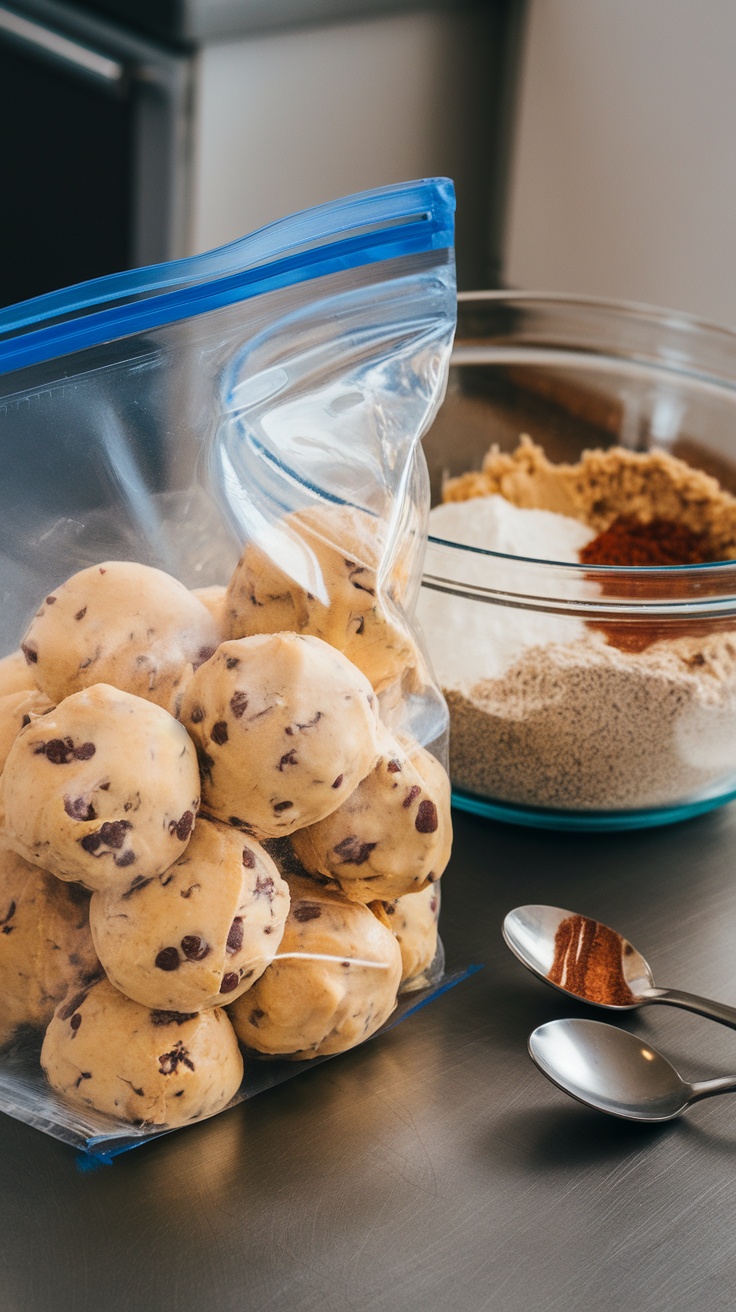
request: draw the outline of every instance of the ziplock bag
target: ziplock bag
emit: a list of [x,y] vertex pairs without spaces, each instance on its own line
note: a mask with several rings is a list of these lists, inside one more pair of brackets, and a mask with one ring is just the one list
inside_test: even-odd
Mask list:
[[[443,397],[455,320],[452,183],[441,178],[366,193],[295,215],[213,253],[98,280],[0,312],[0,598],[0,651],[15,650],[42,600],[73,573],[104,561],[134,561],[166,571],[191,590],[231,583],[227,604],[243,621],[238,634],[294,632],[321,639],[344,653],[372,685],[383,724],[408,751],[424,748],[444,761],[448,716],[412,622],[421,577],[429,500],[427,472],[419,441]],[[38,1039],[20,1033],[0,1061],[0,1108],[70,1143],[99,1150],[136,1143],[155,1131],[73,1108],[51,1093],[38,1069]],[[237,1101],[295,1072],[295,1063],[266,1063],[248,1058]],[[439,960],[415,982],[435,987],[443,966]]]

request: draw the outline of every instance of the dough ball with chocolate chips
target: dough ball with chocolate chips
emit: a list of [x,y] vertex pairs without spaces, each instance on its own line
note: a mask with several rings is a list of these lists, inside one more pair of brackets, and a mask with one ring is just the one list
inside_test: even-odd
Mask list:
[[[280,535],[279,550],[272,548],[270,554],[254,544],[247,545],[229,584],[226,607],[230,636],[238,637],[289,630],[317,636],[343,652],[365,674],[376,691],[382,690],[417,660],[414,642],[387,598],[378,594],[377,569],[384,548],[380,522],[367,512],[348,506],[327,505],[314,507],[288,515],[274,528]],[[407,584],[402,573],[394,581],[394,590],[401,596]]]
[[0,773],[3,769],[9,752],[20,731],[34,719],[54,709],[54,703],[40,691],[25,689],[0,697]]
[[126,889],[93,894],[90,921],[97,951],[110,981],[126,995],[148,1007],[193,1012],[234,1000],[254,983],[276,954],[283,934],[290,894],[273,861],[254,840],[227,826],[200,817],[186,851],[170,868],[156,877],[134,878]]
[[152,1011],[123,996],[105,979],[59,1005],[48,1027],[41,1052],[41,1065],[52,1088],[72,1104],[136,1124],[173,1127],[207,1117],[225,1108],[240,1086],[244,1069],[235,1034],[224,1010],[217,1008],[190,1015],[169,1011]]
[[0,781],[0,837],[27,860],[66,880],[78,881],[93,890],[116,886],[125,889],[136,876],[154,877],[174,862],[187,846],[199,803],[199,778],[195,748],[182,725],[160,707],[102,683],[67,698],[46,715],[30,721],[13,742]]
[[401,975],[401,953],[382,907],[377,903],[374,911],[310,880],[290,876],[291,905],[280,952],[255,985],[228,1009],[237,1034],[246,1045],[264,1054],[286,1056],[299,1060],[345,1051],[371,1036],[393,1012]]
[[33,676],[33,667],[29,665],[22,651],[19,649],[0,659],[0,697],[4,697],[12,693],[34,689],[38,686]]
[[195,673],[183,701],[181,718],[197,744],[205,808],[218,818],[264,837],[277,837],[319,820],[336,808],[372,767],[378,751],[376,699],[367,680],[342,654],[316,638],[282,632],[222,643],[215,656]]
[[449,780],[441,765],[417,743],[394,738],[386,729],[381,730],[381,753],[373,769],[336,811],[318,823],[293,834],[292,841],[296,855],[308,873],[336,880],[347,895],[359,901],[391,900],[416,891],[439,879],[449,860],[452,837]]
[[402,961],[401,992],[408,992],[425,987],[441,976],[444,963],[442,950],[438,935],[438,921],[440,905],[440,884],[433,884],[418,893],[406,895],[385,905],[390,927],[400,946]]
[[45,1029],[56,1006],[69,990],[76,991],[101,971],[93,945],[89,924],[89,896],[84,890],[60,882],[51,875],[31,865],[11,851],[3,850],[0,854],[0,1044],[4,1044],[21,1024]]
[[46,598],[26,633],[21,647],[38,686],[56,702],[90,685],[104,682],[157,704],[176,714],[186,681],[195,667],[211,655],[219,640],[217,628],[207,608],[187,588],[163,571],[133,562],[111,561],[79,571]]

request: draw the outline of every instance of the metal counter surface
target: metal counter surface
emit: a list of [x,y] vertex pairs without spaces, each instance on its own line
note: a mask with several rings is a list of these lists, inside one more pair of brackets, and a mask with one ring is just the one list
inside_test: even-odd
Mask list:
[[[553,1016],[594,1013],[573,1005],[529,976],[501,944],[500,925],[506,910],[525,902],[547,901],[600,918],[627,935],[652,963],[657,981],[736,1003],[736,807],[667,829],[612,835],[564,835],[502,826],[456,814],[456,850],[445,882],[442,927],[450,965],[485,960],[486,969],[381,1038],[199,1127],[172,1135],[86,1174],[69,1148],[0,1115],[0,1312],[107,1312],[112,1309],[236,1312],[451,1312],[620,1312],[733,1309],[736,1263],[736,1103],[723,1098],[696,1106],[683,1121],[653,1129],[614,1121],[575,1105],[543,1079],[525,1054],[528,1031]],[[686,1077],[736,1073],[736,1033],[698,1017],[653,1007],[626,1021],[673,1060]]]

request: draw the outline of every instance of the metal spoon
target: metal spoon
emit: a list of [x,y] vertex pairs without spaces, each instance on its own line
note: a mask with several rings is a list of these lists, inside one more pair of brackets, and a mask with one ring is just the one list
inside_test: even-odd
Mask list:
[[657,1003],[681,1007],[736,1029],[736,1008],[678,990],[656,987],[649,964],[630,943],[615,931],[593,920],[559,908],[542,905],[526,905],[509,912],[504,921],[503,934],[507,946],[529,970],[564,993],[596,1006],[622,1011]]
[[691,1083],[684,1081],[666,1058],[635,1035],[607,1024],[586,1019],[559,1019],[544,1024],[533,1031],[528,1042],[530,1055],[537,1066],[552,1083],[584,1104],[617,1117],[640,1122],[662,1122],[677,1118],[693,1101],[736,1090],[736,1077],[722,1077]]

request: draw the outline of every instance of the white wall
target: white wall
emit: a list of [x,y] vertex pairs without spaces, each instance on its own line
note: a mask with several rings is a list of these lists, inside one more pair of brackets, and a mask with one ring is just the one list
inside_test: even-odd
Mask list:
[[639,300],[694,312],[705,318],[736,326],[736,3],[732,0],[530,0],[507,238],[506,281],[530,289],[574,291]]
[[447,174],[455,178],[459,201],[458,228],[469,272],[487,257],[487,168],[479,167],[478,146],[483,146],[488,95],[488,47],[494,38],[495,10],[481,7],[464,12],[408,13],[282,32],[204,46],[199,61],[195,118],[195,185],[192,199],[190,250],[213,248],[293,211],[359,190],[424,176]]

